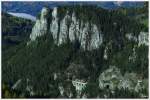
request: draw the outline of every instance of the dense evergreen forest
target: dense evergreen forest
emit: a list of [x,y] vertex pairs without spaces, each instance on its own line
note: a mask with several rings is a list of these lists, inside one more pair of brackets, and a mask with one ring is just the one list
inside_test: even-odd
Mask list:
[[4,12],[2,12],[2,26],[3,24],[2,31],[2,43],[3,41],[2,49],[7,50],[8,48],[20,43],[28,38],[30,33],[33,26],[33,22],[32,21],[21,18],[17,18],[8,14]]
[[[132,33],[137,38],[141,31],[148,32],[148,7],[147,2],[144,7],[140,8],[121,8],[113,10],[107,10],[94,6],[82,6],[84,5],[58,7],[58,16],[60,21],[65,15],[68,10],[69,15],[75,10],[78,19],[81,19],[86,22],[94,23],[101,28],[102,33],[105,38],[102,45],[98,48],[94,50],[90,51],[85,51],[80,49],[80,45],[78,41],[65,43],[58,46],[54,44],[54,40],[50,33],[40,37],[36,40],[27,45],[27,42],[29,42],[29,34],[31,33],[31,29],[34,23],[30,21],[24,19],[13,17],[2,12],[2,42],[2,60],[2,98],[32,98],[36,97],[55,98],[61,98],[58,87],[60,83],[67,88],[71,88],[71,90],[65,90],[66,94],[63,98],[67,98],[67,91],[73,91],[73,97],[71,98],[76,98],[76,93],[75,89],[71,83],[71,81],[66,81],[67,78],[66,71],[71,63],[81,64],[85,66],[84,71],[79,69],[78,73],[78,77],[84,79],[88,79],[88,84],[83,93],[86,93],[88,98],[104,98],[104,94],[109,94],[108,98],[140,98],[139,94],[133,91],[129,91],[128,89],[115,90],[115,94],[111,93],[108,88],[103,90],[99,89],[97,79],[101,73],[109,67],[109,65],[114,65],[118,67],[123,75],[127,72],[132,72],[137,73],[140,77],[148,79],[148,46],[143,45],[139,47],[137,42],[133,41],[130,41],[124,36],[128,33]],[[30,94],[26,89],[27,85],[32,85],[32,90],[36,91],[36,95],[32,96]],[[129,61],[128,58],[132,53],[135,47],[136,59],[133,61]],[[20,78],[22,82],[17,88],[17,90],[12,90],[12,86],[17,82]],[[108,52],[108,59],[106,60],[103,58],[106,45],[109,47]],[[60,77],[56,80],[53,79],[53,73],[60,73]],[[8,44],[4,41],[12,41],[16,43],[12,46],[12,42]],[[147,90],[141,91],[148,94]],[[27,83],[27,79],[31,80]],[[49,15],[49,20],[52,20]]]

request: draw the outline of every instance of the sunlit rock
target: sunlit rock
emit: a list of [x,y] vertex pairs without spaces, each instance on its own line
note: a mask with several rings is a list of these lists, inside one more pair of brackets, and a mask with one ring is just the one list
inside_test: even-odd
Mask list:
[[110,89],[112,91],[116,89],[116,88],[121,89],[128,89],[128,90],[137,92],[142,95],[144,95],[146,94],[142,92],[143,89],[147,89],[145,88],[149,86],[145,84],[149,82],[145,81],[146,80],[148,79],[142,79],[137,76],[137,74],[132,72],[133,73],[128,73],[126,72],[124,76],[121,73],[119,69],[114,66],[110,66],[110,68],[105,70],[104,72],[100,74],[99,79],[99,85],[100,89]]
[[55,7],[52,13],[52,21],[50,25],[50,31],[53,37],[55,43],[57,44],[58,30],[59,29],[58,22],[57,12],[57,8]]
[[[72,13],[72,15],[69,15],[69,13],[67,10],[66,14],[62,20],[59,20],[58,14],[58,10],[56,6],[51,13],[52,18],[51,22],[48,22],[47,16],[49,13],[47,8],[44,8],[42,9],[40,19],[37,19],[37,20],[32,30],[32,32],[30,35],[31,42],[32,41],[36,40],[36,38],[41,36],[47,33],[51,33],[53,37],[54,41],[54,43],[57,45],[61,45],[62,43],[69,42],[67,41],[73,42],[77,40],[78,40],[80,44],[82,49],[87,50],[92,50],[97,48],[101,45],[103,41],[103,37],[99,29],[96,24],[91,23],[87,21],[88,22],[83,22],[82,19],[78,19],[76,16],[75,12]],[[49,27],[48,28],[48,23],[50,23]]]
[[48,24],[47,19],[46,17],[48,13],[48,9],[47,8],[43,8],[41,12],[41,14],[40,19],[37,19],[35,24],[32,30],[32,34],[31,32],[30,37],[31,41],[37,40],[36,39],[36,38],[45,34],[46,34],[48,30],[47,27]]
[[148,37],[148,32],[140,32],[139,36],[138,37],[138,42],[139,40],[138,46],[144,45],[148,46],[149,42]]
[[99,77],[99,86],[101,89],[108,88],[112,90],[114,90],[117,86],[120,81],[121,79],[122,81],[122,76],[119,69],[114,66],[109,66],[111,67],[102,73],[101,74]]

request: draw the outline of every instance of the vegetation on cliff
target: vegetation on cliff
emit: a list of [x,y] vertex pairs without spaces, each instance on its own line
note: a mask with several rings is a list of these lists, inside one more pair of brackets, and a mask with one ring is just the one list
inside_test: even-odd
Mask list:
[[[17,97],[47,97],[56,98],[61,97],[59,88],[60,84],[64,84],[66,83],[71,84],[68,80],[66,70],[72,62],[79,64],[84,65],[87,71],[86,75],[80,72],[84,79],[88,80],[88,84],[84,92],[88,98],[105,97],[104,94],[111,94],[107,97],[112,98],[130,98],[134,97],[135,98],[140,97],[138,93],[126,89],[116,90],[114,95],[110,93],[109,89],[99,90],[97,80],[99,76],[104,70],[109,68],[110,65],[114,65],[120,69],[122,74],[124,74],[127,72],[132,72],[137,73],[140,77],[144,78],[148,78],[148,46],[143,45],[139,47],[137,42],[133,41],[130,41],[124,36],[128,33],[133,33],[136,38],[141,31],[147,31],[147,27],[145,23],[144,26],[141,22],[134,19],[129,16],[129,10],[124,9],[123,11],[119,9],[117,10],[106,10],[99,8],[91,6],[72,6],[68,7],[62,7],[58,8],[59,14],[58,16],[61,20],[68,10],[70,14],[74,10],[77,14],[78,18],[82,19],[86,22],[87,20],[98,25],[102,32],[104,36],[104,40],[103,44],[96,49],[91,51],[86,51],[80,48],[80,44],[78,41],[70,42],[65,43],[58,46],[54,44],[54,40],[51,33],[46,34],[40,37],[38,37],[36,41],[31,41],[28,46],[27,43],[26,35],[30,33],[32,24],[31,22],[16,18],[7,16],[8,23],[5,19],[7,17],[2,17],[2,32],[4,36],[11,35],[14,33],[17,33],[15,35],[19,36],[19,40],[22,37],[24,41],[22,41],[18,44],[2,51],[2,82],[4,85],[2,91],[2,96],[8,98]],[[20,78],[22,81],[19,85],[16,91],[12,92],[12,87]],[[36,95],[31,96],[29,91],[27,93],[26,89],[30,84],[33,90]],[[129,60],[129,56],[133,55],[133,49],[135,49],[136,58]],[[54,78],[54,73],[59,73],[60,77],[56,80]],[[107,53],[108,57],[106,60],[104,57],[106,47],[108,47]],[[68,98],[67,92],[70,91],[70,88],[66,86],[66,95],[63,96]],[[72,87],[71,89],[73,92],[73,99],[76,94]],[[140,14],[143,14],[143,11],[142,12],[134,16],[138,16]],[[27,85],[27,79],[31,80]],[[147,90],[144,90],[145,92],[147,94]],[[6,44],[1,44],[4,46]],[[90,91],[93,90],[94,92]],[[139,10],[144,10],[140,9]]]

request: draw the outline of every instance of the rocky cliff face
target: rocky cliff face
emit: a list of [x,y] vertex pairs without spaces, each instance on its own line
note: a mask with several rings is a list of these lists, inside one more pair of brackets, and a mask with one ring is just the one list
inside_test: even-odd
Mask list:
[[[52,18],[51,22],[49,22],[48,21],[46,17],[45,16],[50,13],[48,13],[48,9],[47,8],[43,8],[41,12],[41,14],[40,19],[37,20],[35,25],[34,26],[32,30],[32,32],[30,36],[31,41],[37,40],[36,39],[36,38],[47,33],[47,31],[52,34],[55,44],[59,45],[68,41],[68,40],[72,42],[76,41],[76,40],[80,42],[81,48],[88,50],[96,49],[97,48],[101,45],[103,41],[103,37],[100,30],[99,29],[97,25],[87,21],[88,22],[83,22],[83,20],[79,19],[77,19],[76,14],[74,11],[70,16],[68,12],[67,11],[63,19],[60,20],[59,16],[58,18],[58,9],[56,8],[54,8],[51,14]],[[48,28],[47,26],[48,26],[48,22],[50,24]]]
[[148,46],[148,41],[149,43],[148,36],[148,32],[140,32],[138,36],[139,37],[136,37],[132,34],[134,33],[126,34],[126,38],[129,38],[127,39],[131,41],[132,40],[136,42],[138,42],[138,46],[139,46],[143,45]]
[[133,73],[125,73],[125,75],[123,76],[120,71],[119,69],[114,66],[112,66],[106,70],[102,73],[100,74],[99,79],[99,86],[102,90],[103,89],[107,87],[108,88],[113,92],[115,89],[116,88],[120,89],[124,88],[122,89],[127,89],[138,92],[142,95],[146,95],[141,93],[142,89],[147,89],[147,87],[145,83],[148,80],[146,79],[140,79],[137,74]]
[[48,30],[47,27],[48,24],[46,16],[48,13],[48,9],[47,8],[43,8],[41,12],[41,14],[40,19],[37,19],[35,24],[32,30],[32,33],[30,35],[30,39],[33,41],[39,36],[46,34],[47,30]]

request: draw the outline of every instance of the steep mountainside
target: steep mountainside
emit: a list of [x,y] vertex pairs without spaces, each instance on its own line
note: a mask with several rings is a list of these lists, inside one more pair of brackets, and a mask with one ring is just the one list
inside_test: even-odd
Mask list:
[[2,13],[2,45],[3,49],[6,49],[4,50],[9,49],[6,47],[12,47],[10,46],[15,45],[23,41],[28,39],[29,33],[30,33],[32,29],[33,23],[32,21],[20,18],[15,17],[3,12]]
[[57,13],[58,13],[57,8],[54,8],[53,13],[52,11],[52,16],[50,16],[53,22],[48,22],[51,20],[49,20],[50,18],[47,18],[48,14],[48,10],[45,8],[44,8],[41,13],[40,19],[36,21],[36,23],[32,31],[32,35],[31,33],[30,38],[32,41],[36,39],[36,37],[43,35],[49,32],[50,31],[53,37],[55,43],[59,45],[65,42],[70,41],[76,41],[80,43],[82,48],[88,50],[97,48],[98,46],[102,44],[103,40],[102,40],[103,38],[101,32],[102,31],[98,29],[97,25],[92,23],[92,21],[88,22],[88,20],[84,22],[78,18],[77,19],[74,11],[71,15],[70,17],[69,12],[70,11],[63,13],[67,13],[61,21],[60,17],[59,19]]
[[[131,33],[135,34],[135,37],[138,37],[138,34],[143,30],[144,32],[144,27],[141,25],[135,22],[133,22],[133,24],[130,24],[133,19],[123,18],[122,18],[122,22],[117,22],[120,17],[121,19],[120,15],[115,18],[114,18],[110,16],[114,16],[115,13],[109,13],[102,9],[98,11],[98,8],[86,7],[85,6],[86,10],[81,7],[75,8],[70,8],[72,7],[64,9],[64,15],[59,14],[60,10],[59,11],[56,7],[52,12],[47,9],[48,8],[43,8],[40,16],[32,30],[32,32],[30,36],[31,41],[33,41],[38,37],[47,33],[51,34],[53,38],[55,43],[58,45],[62,44],[62,43],[70,41],[71,42],[79,42],[79,45],[80,43],[82,49],[86,50],[90,50],[98,48],[103,42],[105,43],[111,40],[115,40],[112,42],[116,42],[118,43],[117,45],[121,47],[124,43],[125,42],[123,38],[124,38],[126,33]],[[133,27],[137,30],[136,31],[132,29],[130,25],[134,25],[138,25]],[[111,33],[114,32],[115,34],[108,36],[107,35]],[[93,12],[85,12],[89,10],[93,10]],[[123,23],[128,21],[129,25]],[[50,16],[49,12],[53,13]],[[106,28],[105,25],[109,25]],[[109,30],[106,29],[109,27]],[[105,16],[102,15],[105,14]],[[92,13],[95,12],[97,13]],[[121,16],[123,17],[124,15]]]
[[[32,31],[27,42],[19,44],[11,51],[9,51],[7,56],[3,56],[2,60],[3,64],[2,71],[2,77],[3,84],[9,84],[11,91],[15,91],[18,97],[30,97],[63,98],[115,98],[119,97],[124,98],[141,98],[148,97],[148,36],[148,32],[145,25],[135,19],[131,18],[128,14],[128,9],[126,15],[121,9],[115,10],[109,10],[103,9],[95,6],[73,5],[75,6],[59,6],[52,9],[45,7],[41,10],[41,13],[37,17],[37,19],[32,29]],[[4,92],[3,97],[7,96]]]

